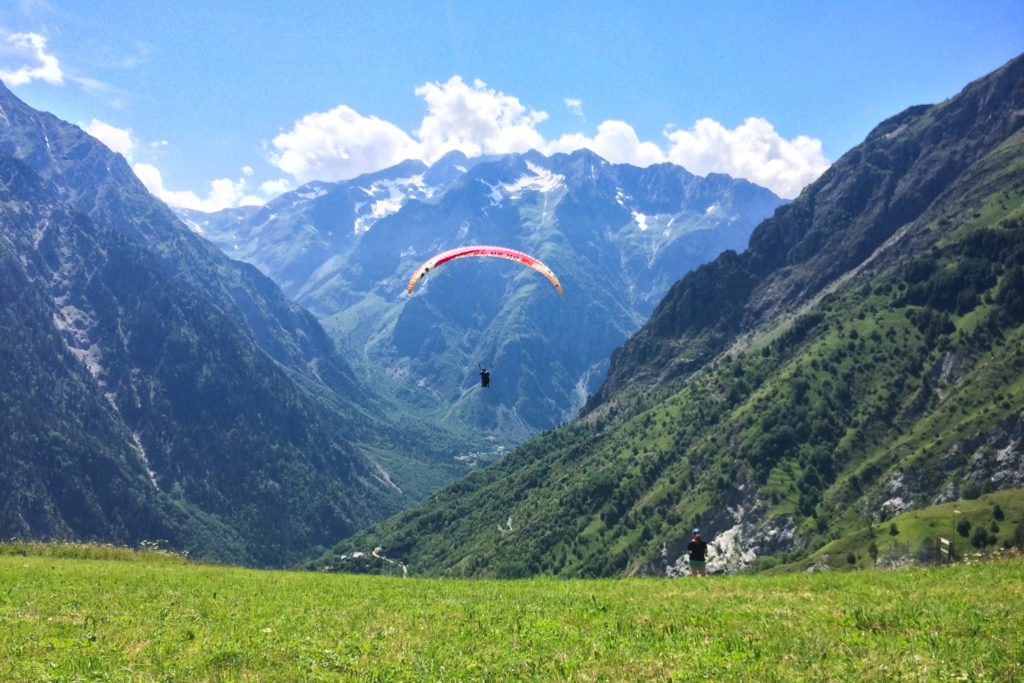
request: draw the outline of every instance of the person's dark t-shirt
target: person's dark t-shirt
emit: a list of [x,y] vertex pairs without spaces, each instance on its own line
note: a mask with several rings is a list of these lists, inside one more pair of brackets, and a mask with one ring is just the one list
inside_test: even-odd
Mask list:
[[704,561],[707,548],[707,544],[702,540],[693,540],[688,545],[687,549],[690,553],[690,559],[696,561]]

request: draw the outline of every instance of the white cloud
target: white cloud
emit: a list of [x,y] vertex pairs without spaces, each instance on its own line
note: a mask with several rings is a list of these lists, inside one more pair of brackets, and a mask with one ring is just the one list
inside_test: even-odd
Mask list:
[[[549,141],[536,129],[549,115],[525,106],[515,97],[489,88],[479,79],[470,84],[455,75],[446,82],[426,83],[414,91],[427,105],[428,112],[411,136],[381,118],[363,116],[345,105],[327,112],[310,114],[294,124],[292,131],[274,137],[271,161],[301,184],[314,179],[336,181],[379,170],[409,158],[432,163],[451,150],[460,150],[468,156],[521,152],[535,149],[548,154],[588,148],[612,163],[625,163],[643,167],[668,161],[679,164],[696,174],[723,173],[759,184],[786,198],[795,197],[804,186],[818,177],[830,164],[821,151],[821,141],[803,135],[786,141],[762,118],[750,118],[731,131],[712,119],[702,119],[687,130],[666,130],[663,143],[641,140],[631,124],[611,119],[600,124],[593,138],[582,133],[567,134]],[[582,117],[582,100],[567,97],[563,104]]]
[[283,178],[264,182],[260,186],[260,191],[263,196],[272,197],[278,196],[292,189],[291,183],[286,179]]
[[140,163],[133,166],[134,173],[152,194],[171,206],[208,212],[212,212],[231,207],[250,205],[263,205],[265,199],[246,193],[246,183],[244,178],[237,181],[225,178],[215,180],[210,183],[210,191],[204,200],[190,190],[182,191],[173,191],[164,187],[161,173],[156,167],[149,164]]
[[566,135],[548,146],[547,152],[570,152],[585,148],[590,149],[611,163],[624,163],[644,167],[667,161],[664,152],[654,143],[640,141],[634,129],[626,122],[609,120],[599,125],[597,136],[589,138],[581,134]]
[[545,142],[535,126],[547,118],[547,114],[527,108],[516,98],[489,89],[479,79],[470,86],[456,75],[444,83],[427,83],[414,91],[426,101],[428,112],[412,137],[392,124],[373,116],[363,116],[344,104],[327,112],[309,114],[295,123],[291,131],[276,136],[272,141],[274,150],[270,155],[271,162],[294,177],[301,184],[311,180],[338,181],[382,169],[408,159],[420,159],[431,164],[449,151],[460,150],[469,156],[527,151],[544,148]]
[[130,161],[132,157],[132,152],[136,145],[130,129],[118,128],[94,118],[89,125],[82,127],[86,132],[100,141],[113,151],[122,155]]
[[769,122],[761,118],[748,118],[743,124],[731,131],[712,119],[702,119],[688,130],[677,130],[666,134],[670,144],[668,159],[696,174],[723,173],[747,180],[772,190],[781,197],[794,198],[804,186],[818,178],[830,166],[821,149],[821,141],[803,135],[788,141],[780,136]]
[[[247,205],[262,205],[269,199],[281,194],[289,189],[289,182],[284,179],[262,183],[258,195],[249,193],[247,179],[253,176],[254,170],[248,166],[241,168],[243,178],[236,181],[226,178],[211,181],[206,198],[201,198],[193,190],[175,191],[164,187],[162,175],[156,166],[146,163],[133,163],[133,170],[139,179],[152,194],[171,206],[211,212],[231,207]],[[130,129],[118,128],[94,118],[88,125],[81,126],[86,132],[100,141],[113,151],[121,154],[131,163],[133,159],[133,153],[139,146]],[[166,140],[146,145],[143,149],[167,146]]]
[[375,117],[364,117],[349,107],[342,105],[327,112],[309,114],[297,122],[291,131],[277,136],[271,141],[276,150],[271,155],[271,161],[284,171],[294,176],[300,184],[313,180],[336,181],[351,178],[366,172],[383,169],[409,158],[419,158],[419,146],[410,136],[394,125]]
[[106,101],[108,105],[116,109],[124,109],[131,98],[131,94],[112,84],[94,78],[76,75],[73,75],[68,77],[78,85],[88,94],[101,98]]
[[10,86],[24,85],[34,80],[43,80],[52,84],[58,85],[63,83],[63,74],[56,57],[46,52],[46,39],[37,33],[15,33],[7,37],[8,45],[0,49],[0,56],[6,61],[16,62],[20,65],[13,69],[0,69],[0,79]]
[[427,102],[428,112],[416,134],[422,145],[422,158],[430,164],[451,150],[460,150],[468,156],[521,152],[543,148],[545,142],[535,126],[548,118],[547,113],[526,108],[517,98],[487,88],[479,79],[469,86],[458,76],[454,76],[445,83],[427,83],[414,91]]

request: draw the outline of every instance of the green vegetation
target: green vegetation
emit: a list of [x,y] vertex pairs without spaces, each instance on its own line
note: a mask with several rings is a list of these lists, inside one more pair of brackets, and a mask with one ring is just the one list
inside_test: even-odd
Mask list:
[[1024,675],[1024,563],[1022,559],[920,570],[723,577],[687,579],[469,581],[262,571],[190,564],[167,554],[145,553],[129,561],[87,559],[93,550],[21,546],[20,552],[0,551],[0,680],[382,680],[653,680],[713,678],[719,680],[1012,680]]
[[14,541],[0,545],[0,556],[31,557],[39,557],[53,559],[94,560],[153,563],[188,564],[188,553],[179,553],[162,548],[158,542],[143,542],[135,549],[111,544],[55,542],[51,543]]
[[[771,573],[803,571],[815,568],[826,568],[834,570],[902,567],[911,564],[929,566],[996,555],[1005,552],[1017,552],[1024,547],[1024,489],[1006,489],[971,500],[964,500],[901,513],[884,524],[866,526],[825,545],[818,550],[794,562],[788,562],[784,554],[763,559],[753,568]],[[949,541],[949,554],[940,553],[941,539]]]

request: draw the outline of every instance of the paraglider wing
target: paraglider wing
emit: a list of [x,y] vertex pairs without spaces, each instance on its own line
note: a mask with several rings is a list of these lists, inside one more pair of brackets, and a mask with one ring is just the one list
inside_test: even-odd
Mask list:
[[563,294],[562,287],[553,272],[539,260],[523,252],[499,246],[468,246],[449,250],[435,256],[427,261],[413,274],[408,286],[408,292],[411,294],[417,282],[430,271],[446,262],[460,258],[474,256],[486,256],[502,258],[519,262],[536,270],[549,279],[561,296]]

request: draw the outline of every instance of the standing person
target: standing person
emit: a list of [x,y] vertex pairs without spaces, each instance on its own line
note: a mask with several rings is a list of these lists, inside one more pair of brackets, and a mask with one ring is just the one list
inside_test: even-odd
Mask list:
[[698,569],[702,577],[706,577],[706,562],[707,544],[702,540],[699,528],[693,528],[693,538],[687,547],[687,553],[692,576],[697,576]]

